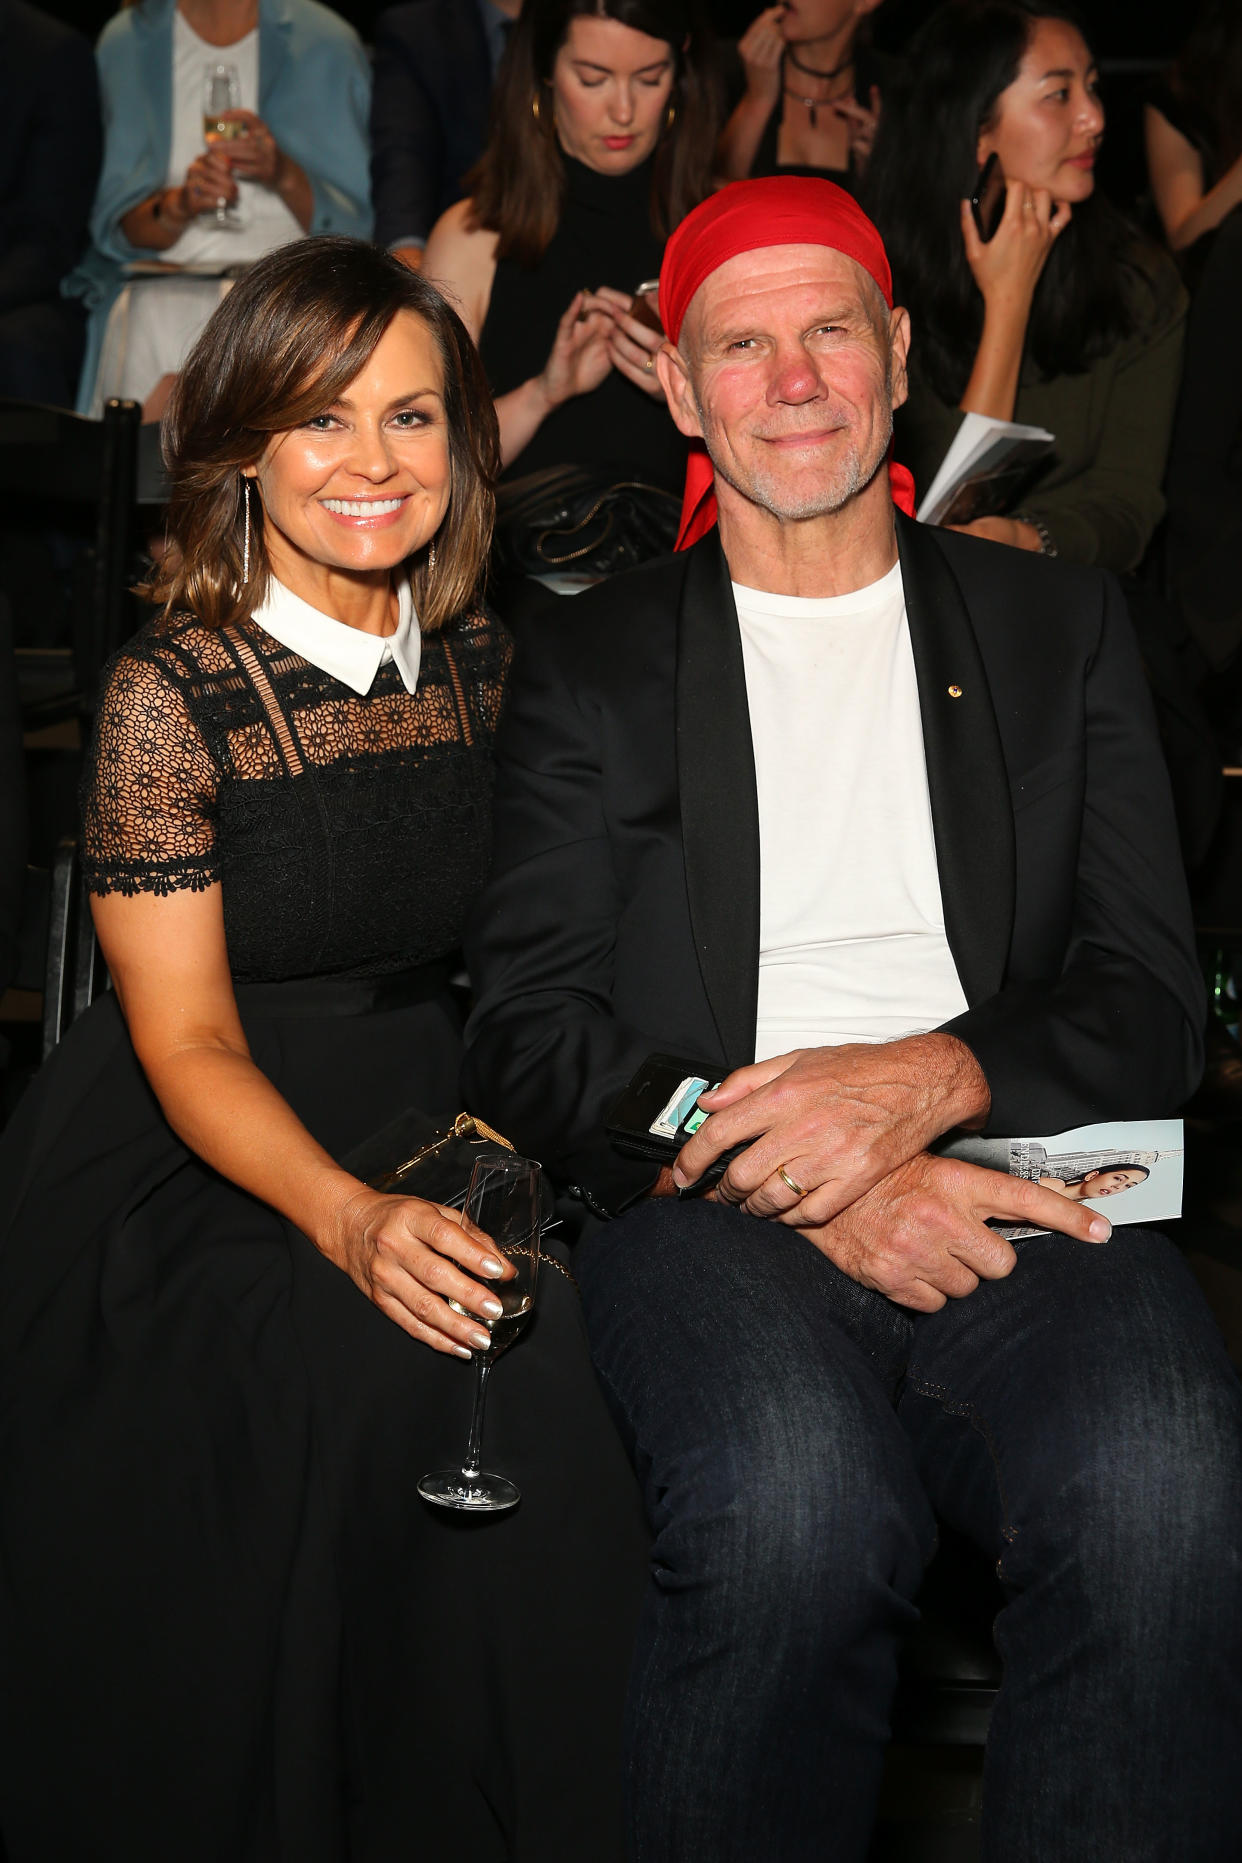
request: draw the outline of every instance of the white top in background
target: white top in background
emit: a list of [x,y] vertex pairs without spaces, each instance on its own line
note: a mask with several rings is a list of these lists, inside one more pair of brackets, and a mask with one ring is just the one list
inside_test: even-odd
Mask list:
[[968,1007],[944,932],[916,679],[899,564],[880,581],[843,597],[812,599],[778,596],[733,584],[741,633],[757,779],[761,858],[759,982],[756,1059],[802,1047],[890,1039],[935,1027]]
[[[213,46],[199,36],[177,10],[173,18],[172,129],[166,186],[181,186],[190,163],[206,149],[203,126],[206,67],[219,63],[234,65],[239,73],[240,106],[259,115],[259,33],[257,28],[230,46]],[[251,260],[304,234],[296,216],[274,190],[249,180],[239,180],[239,200],[234,206],[242,224],[233,230],[217,228],[211,215],[193,219],[173,245],[154,256],[176,264]]]

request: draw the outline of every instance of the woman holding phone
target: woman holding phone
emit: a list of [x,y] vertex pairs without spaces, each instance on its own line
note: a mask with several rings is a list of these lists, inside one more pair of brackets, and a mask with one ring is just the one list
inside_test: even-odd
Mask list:
[[497,78],[491,138],[473,177],[472,194],[441,217],[426,246],[424,269],[457,303],[479,347],[495,396],[504,466],[527,474],[543,466],[621,461],[680,493],[686,445],[669,420],[653,361],[662,338],[655,317],[635,314],[638,287],[657,278],[665,239],[686,212],[709,193],[717,111],[711,43],[696,0],[526,0]]
[[889,96],[867,179],[866,201],[885,238],[898,294],[910,312],[914,329],[909,402],[899,417],[898,450],[925,491],[967,412],[1042,426],[1057,436],[1054,461],[1014,510],[975,520],[967,529],[1000,542],[1124,571],[1137,567],[1164,509],[1161,487],[1180,371],[1185,299],[1170,260],[1128,226],[1096,193],[1094,167],[1105,124],[1093,56],[1071,15],[1022,0],[979,0],[939,7],[910,46],[905,75]]

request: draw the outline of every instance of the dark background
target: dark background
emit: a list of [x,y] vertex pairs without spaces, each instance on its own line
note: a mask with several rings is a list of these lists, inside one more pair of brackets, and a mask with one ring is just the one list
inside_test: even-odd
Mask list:
[[[1130,58],[1161,59],[1170,56],[1190,20],[1192,8],[1180,9],[1151,0],[1086,0],[1075,9],[1083,19],[1097,54],[1111,61]],[[895,49],[932,8],[932,0],[886,0],[876,20],[876,38]],[[117,7],[108,0],[36,0],[45,10],[94,36]],[[760,9],[761,0],[709,0],[709,10],[721,33],[738,33]],[[345,0],[335,7],[368,39],[373,20],[385,0]]]

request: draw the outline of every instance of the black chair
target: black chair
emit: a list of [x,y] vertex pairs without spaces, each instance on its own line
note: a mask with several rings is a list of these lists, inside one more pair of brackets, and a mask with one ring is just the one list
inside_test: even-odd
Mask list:
[[46,1059],[75,1019],[109,983],[106,967],[99,951],[75,842],[67,838],[58,846],[48,878],[47,942],[43,986],[42,1032],[42,1057]]
[[13,514],[33,522],[63,523],[67,508],[89,520],[91,542],[83,588],[73,606],[72,645],[67,648],[23,646],[16,653],[27,729],[86,712],[93,707],[99,672],[107,658],[133,629],[137,618],[128,586],[132,576],[140,410],[135,402],[112,400],[98,422],[43,404],[0,399],[0,484]]
[[940,1546],[928,1569],[917,1601],[923,1617],[903,1650],[899,1690],[894,1708],[893,1739],[912,1745],[983,1747],[1001,1678],[1001,1664],[992,1639],[992,1624],[1004,1601],[998,1579],[982,1554],[967,1540],[942,1526]]

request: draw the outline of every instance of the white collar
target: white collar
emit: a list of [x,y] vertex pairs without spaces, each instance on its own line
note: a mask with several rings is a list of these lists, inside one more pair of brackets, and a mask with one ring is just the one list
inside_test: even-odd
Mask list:
[[274,577],[269,577],[267,596],[251,618],[281,644],[364,697],[370,691],[379,667],[392,659],[404,684],[411,696],[416,692],[421,660],[421,636],[408,577],[397,582],[398,620],[396,631],[389,637],[374,636],[330,617],[303,600]]

